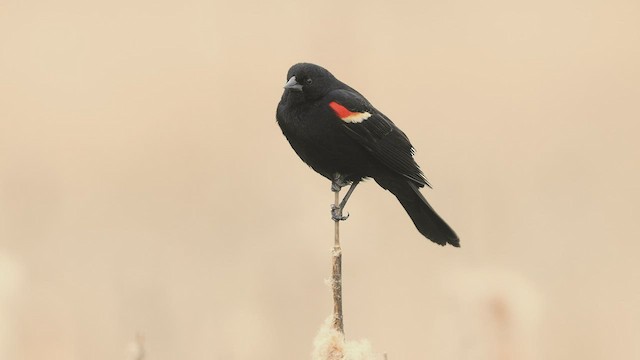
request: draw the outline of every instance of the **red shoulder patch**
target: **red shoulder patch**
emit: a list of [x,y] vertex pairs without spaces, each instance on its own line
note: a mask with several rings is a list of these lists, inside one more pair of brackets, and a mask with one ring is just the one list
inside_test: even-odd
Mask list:
[[365,120],[372,116],[369,112],[352,112],[342,105],[334,101],[333,101],[328,104],[340,118],[344,121],[350,123],[360,123]]
[[329,103],[329,105],[340,118],[343,119],[349,116],[355,114],[349,110],[345,107],[338,103],[334,101],[333,101]]

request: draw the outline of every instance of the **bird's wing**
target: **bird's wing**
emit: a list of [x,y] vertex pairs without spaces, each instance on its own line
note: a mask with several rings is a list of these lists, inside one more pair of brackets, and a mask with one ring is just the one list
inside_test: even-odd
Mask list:
[[355,91],[345,90],[335,90],[330,93],[330,100],[329,104],[338,119],[342,121],[344,131],[362,146],[368,150],[373,156],[390,169],[415,182],[420,186],[430,186],[426,178],[413,158],[414,149],[406,135],[389,119],[383,114],[377,110],[361,95]]

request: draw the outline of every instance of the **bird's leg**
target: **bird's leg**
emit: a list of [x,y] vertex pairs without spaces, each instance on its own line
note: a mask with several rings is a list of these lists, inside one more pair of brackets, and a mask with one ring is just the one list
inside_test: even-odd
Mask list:
[[333,176],[331,187],[331,191],[334,192],[338,192],[340,191],[342,187],[344,187],[350,183],[340,174],[336,172]]
[[[351,185],[342,201],[338,205],[332,204],[331,209],[332,219],[335,221],[343,221],[347,219],[349,215],[343,216],[342,211],[346,205],[349,198],[355,189],[359,181],[354,181]],[[333,190],[337,195],[343,186],[346,186],[346,182],[342,179],[337,179],[332,182],[332,192]],[[338,178],[338,176],[335,177]]]
[[335,204],[331,204],[331,215],[333,220],[337,222],[339,221],[346,220],[348,216],[344,217],[342,214],[342,207],[338,204],[339,197],[339,193],[342,187],[346,186],[349,183],[338,173],[334,173],[331,186],[331,191],[335,193]]
[[345,207],[348,200],[358,184],[359,184],[359,181],[353,181],[347,192],[342,200],[339,205],[340,208],[343,209]]

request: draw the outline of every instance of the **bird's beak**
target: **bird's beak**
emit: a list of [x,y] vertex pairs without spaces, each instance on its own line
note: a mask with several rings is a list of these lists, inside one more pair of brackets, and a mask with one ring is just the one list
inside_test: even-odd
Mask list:
[[284,88],[286,89],[290,89],[298,91],[302,91],[302,85],[297,82],[295,76],[292,76],[285,85]]

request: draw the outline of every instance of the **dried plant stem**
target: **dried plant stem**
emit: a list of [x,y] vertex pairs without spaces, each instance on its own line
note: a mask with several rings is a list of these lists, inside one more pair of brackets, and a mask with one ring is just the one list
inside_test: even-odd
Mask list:
[[[332,253],[332,285],[334,305],[333,316],[333,328],[344,335],[343,313],[342,308],[342,252],[340,244],[339,227],[339,220],[334,220],[334,245]],[[339,194],[339,190],[334,192],[335,199],[334,202],[334,206],[338,207],[340,203]]]

